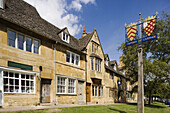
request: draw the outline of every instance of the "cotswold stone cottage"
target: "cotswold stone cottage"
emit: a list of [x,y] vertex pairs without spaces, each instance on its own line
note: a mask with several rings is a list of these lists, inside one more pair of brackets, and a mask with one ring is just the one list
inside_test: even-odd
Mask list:
[[96,29],[95,29],[90,33],[83,32],[82,37],[79,39],[71,36],[67,28],[60,29],[56,27],[40,17],[40,16],[35,8],[22,0],[0,0],[0,106],[4,107],[9,106],[37,105],[41,103],[66,104],[83,104],[90,103],[97,104],[104,103],[125,102],[126,98],[126,77],[120,72],[116,61],[110,61],[108,55],[104,53]]

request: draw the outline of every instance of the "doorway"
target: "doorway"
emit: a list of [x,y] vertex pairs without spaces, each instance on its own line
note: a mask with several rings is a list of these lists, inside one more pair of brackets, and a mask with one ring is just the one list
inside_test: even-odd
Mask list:
[[41,79],[41,103],[50,103],[50,95],[51,83],[51,79]]
[[90,101],[91,95],[91,89],[90,91],[91,87],[91,84],[87,83],[86,86],[86,102],[90,102],[91,100]]
[[78,81],[78,103],[80,104],[84,104],[84,82]]

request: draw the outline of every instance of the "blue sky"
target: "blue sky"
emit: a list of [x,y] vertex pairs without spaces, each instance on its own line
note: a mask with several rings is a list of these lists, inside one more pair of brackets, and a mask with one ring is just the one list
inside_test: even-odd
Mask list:
[[[119,61],[119,57],[120,57],[122,53],[116,49],[122,44],[120,43],[124,42],[125,36],[124,26],[126,22],[126,24],[130,24],[131,22],[135,22],[137,21],[139,17],[139,13],[141,13],[142,18],[146,18],[153,15],[157,12],[159,13],[158,16],[160,16],[161,12],[164,11],[170,14],[170,0],[24,0],[36,7],[38,11],[42,17],[43,18],[60,28],[68,27],[69,30],[71,34],[75,36],[76,38],[80,38],[83,30],[83,26],[85,26],[87,32],[92,32],[95,27],[96,29],[99,37],[104,51],[104,53],[108,53],[111,60],[117,60],[118,63]],[[50,9],[49,7],[50,4]]]

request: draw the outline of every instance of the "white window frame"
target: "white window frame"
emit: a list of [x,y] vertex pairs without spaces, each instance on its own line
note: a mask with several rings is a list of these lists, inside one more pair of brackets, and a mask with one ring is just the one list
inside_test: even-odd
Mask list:
[[5,4],[4,6],[4,0],[0,0],[0,8],[4,9]]
[[[68,94],[76,94],[76,80],[75,79],[68,78]],[[73,90],[74,92],[72,93],[69,92],[69,86],[70,88],[74,88],[74,90]],[[73,81],[73,84],[69,84],[70,81],[72,82]],[[69,81],[69,80],[71,80]]]
[[[66,62],[72,64],[77,66],[81,66],[80,65],[80,55],[77,54],[67,50],[66,53]],[[67,61],[67,53],[70,53],[70,61],[68,62]],[[74,54],[74,63],[72,63],[72,57]],[[78,60],[78,64],[78,65],[76,63],[77,60]],[[78,56],[78,58],[79,59],[75,59],[77,58],[77,57],[75,56]]]
[[[56,90],[56,94],[61,95],[76,95],[77,93],[77,79],[74,78],[61,75],[59,75],[58,77],[57,75],[57,80],[56,85],[57,83],[56,87],[57,91]],[[64,78],[65,80],[65,92],[64,93],[58,92],[58,78]],[[68,88],[69,90],[69,79],[72,80],[74,80],[74,93],[69,93]]]
[[[4,80],[4,76],[3,75],[4,71],[12,72],[15,73],[19,73],[19,92],[4,92],[4,81],[3,82],[3,93],[8,94],[36,94],[36,75],[37,73],[39,76],[39,72],[35,72],[22,70],[18,69],[9,68],[1,66],[0,65],[0,70],[2,74],[3,80]],[[20,89],[21,87],[21,81],[20,77],[21,79],[21,74],[33,75],[34,79],[33,78],[34,84],[34,91],[31,93],[26,93],[28,92],[22,93]]]
[[[67,90],[66,92],[66,86],[67,88],[66,82],[67,78],[63,77],[57,77],[57,90],[57,94],[66,94]],[[61,92],[59,91],[58,93],[58,85],[60,87],[64,87],[65,92]],[[61,80],[64,79],[65,80],[65,84],[63,86],[63,84],[59,84],[59,82],[58,80]],[[61,79],[59,79],[59,78],[60,78]],[[61,83],[61,81],[60,82]]]
[[91,70],[94,70],[94,58],[91,58]]
[[[70,38],[69,34],[68,34],[64,32],[62,32],[62,39],[63,41],[69,43]],[[65,37],[65,39],[63,39],[64,35]],[[67,38],[66,39],[66,37],[67,37]]]
[[[9,28],[8,27],[7,32],[10,31],[15,32],[15,47],[12,48],[17,48],[20,50],[21,50],[23,49],[19,49],[18,47],[18,35],[20,35],[24,36],[23,51],[30,52],[26,50],[26,38],[30,38],[32,41],[31,48],[31,52],[29,53],[33,53],[38,55],[42,54],[40,53],[41,51],[40,52],[41,48],[40,44],[41,46],[41,44],[39,39],[34,38],[27,35],[25,35],[22,33],[16,31]],[[34,39],[36,42],[37,40],[39,45],[38,50],[38,54],[36,53],[34,53]],[[12,47],[11,45],[10,47]],[[8,34],[7,33],[7,35],[8,35]],[[8,39],[8,36],[7,37]],[[9,43],[9,42],[8,41],[8,43]]]

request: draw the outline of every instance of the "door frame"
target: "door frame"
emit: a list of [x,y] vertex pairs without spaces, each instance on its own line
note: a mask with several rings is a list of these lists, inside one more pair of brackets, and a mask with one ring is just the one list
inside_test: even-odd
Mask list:
[[39,83],[41,83],[40,88],[40,103],[44,103],[42,101],[42,84],[50,84],[50,102],[48,103],[51,103],[51,83],[52,79],[41,78],[41,82]]
[[[83,93],[82,91],[83,95],[83,100],[82,100],[84,105],[85,101],[84,102],[85,97],[85,89],[84,84],[85,86],[84,82],[85,83],[84,81],[78,81],[78,87],[79,87],[79,83],[82,83],[83,84],[82,88],[83,86]],[[80,104],[82,103],[79,103],[79,88],[78,89],[78,103]]]
[[89,86],[90,87],[89,90],[90,91],[89,94],[90,97],[89,98],[90,101],[88,102],[92,102],[91,101],[91,83],[86,83],[86,104],[87,102],[87,86]]

